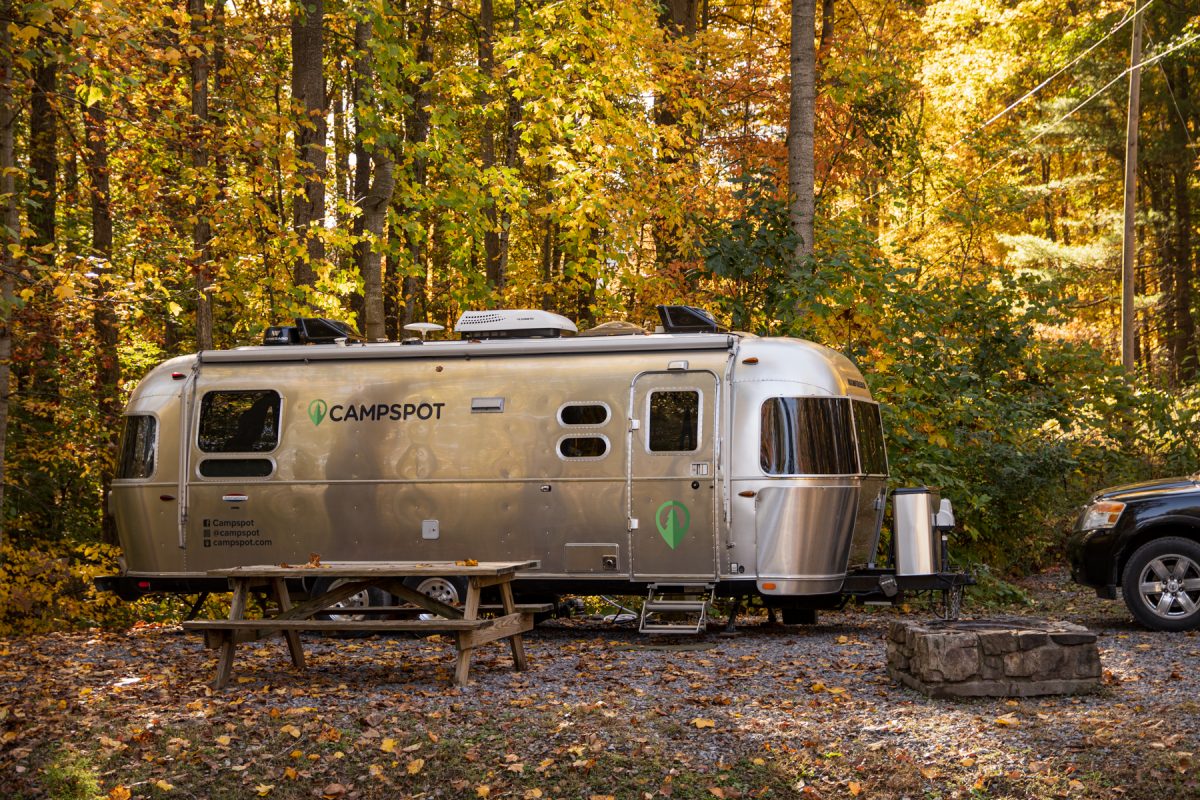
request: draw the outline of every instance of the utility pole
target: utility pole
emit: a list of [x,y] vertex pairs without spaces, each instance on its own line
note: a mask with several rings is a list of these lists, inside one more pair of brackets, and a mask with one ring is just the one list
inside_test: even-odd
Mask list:
[[1124,221],[1122,267],[1122,306],[1121,323],[1122,341],[1121,352],[1123,369],[1129,374],[1134,373],[1135,329],[1135,286],[1136,240],[1135,231],[1138,143],[1138,126],[1140,106],[1140,76],[1142,21],[1139,0],[1134,0],[1134,19],[1131,48],[1124,191]]

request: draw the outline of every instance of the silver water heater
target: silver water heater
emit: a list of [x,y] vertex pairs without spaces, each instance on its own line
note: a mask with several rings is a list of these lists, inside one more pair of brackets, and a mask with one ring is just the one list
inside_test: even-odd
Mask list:
[[955,522],[949,500],[940,500],[937,492],[927,487],[899,488],[893,491],[894,537],[895,573],[899,576],[936,574],[944,570],[945,543],[946,535]]

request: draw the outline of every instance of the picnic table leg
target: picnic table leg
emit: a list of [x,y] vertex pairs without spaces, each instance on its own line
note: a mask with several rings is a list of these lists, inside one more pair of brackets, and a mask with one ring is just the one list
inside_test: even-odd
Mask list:
[[[236,636],[234,631],[229,630],[221,647],[214,687],[220,689],[227,685],[231,675],[233,660],[236,648]],[[229,619],[235,621],[244,619],[245,610],[248,592],[248,581],[243,579],[230,579],[234,583]]]
[[[284,635],[287,642],[293,665],[300,669],[305,668],[305,661],[298,630],[285,630]],[[273,578],[272,583],[275,596],[281,612],[285,613],[291,609],[291,602],[285,580],[281,578]]]
[[[471,646],[464,647],[464,643],[470,639],[468,632],[462,632],[456,636],[457,648],[457,656],[454,683],[460,686],[466,685],[469,681],[470,662],[473,650]],[[474,620],[478,618],[478,612],[480,604],[481,586],[478,578],[472,577],[469,581],[463,611],[463,620]]]
[[458,648],[454,681],[455,685],[464,686],[469,683],[469,676],[470,662],[473,650],[473,647],[462,647],[467,638],[467,634],[460,632],[457,636],[457,642]]
[[[514,662],[514,670],[519,671],[524,671],[527,665],[523,642],[522,634],[518,633],[509,637],[509,642]],[[504,582],[499,586],[503,607],[506,614],[516,613],[516,609],[510,582]]]

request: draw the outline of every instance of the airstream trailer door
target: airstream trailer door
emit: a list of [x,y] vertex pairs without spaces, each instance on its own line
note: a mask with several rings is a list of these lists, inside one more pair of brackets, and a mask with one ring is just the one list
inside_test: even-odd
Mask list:
[[716,575],[715,530],[715,426],[718,382],[711,372],[679,372],[644,374],[636,379],[632,392],[629,481],[631,574],[634,580],[711,578]]

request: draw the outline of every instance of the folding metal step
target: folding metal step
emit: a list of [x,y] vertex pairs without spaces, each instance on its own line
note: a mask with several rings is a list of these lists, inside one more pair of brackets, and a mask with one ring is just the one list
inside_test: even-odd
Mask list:
[[645,633],[676,634],[694,635],[704,630],[707,622],[707,610],[714,597],[715,584],[656,584],[649,585],[647,598],[643,605],[640,618],[639,631]]

